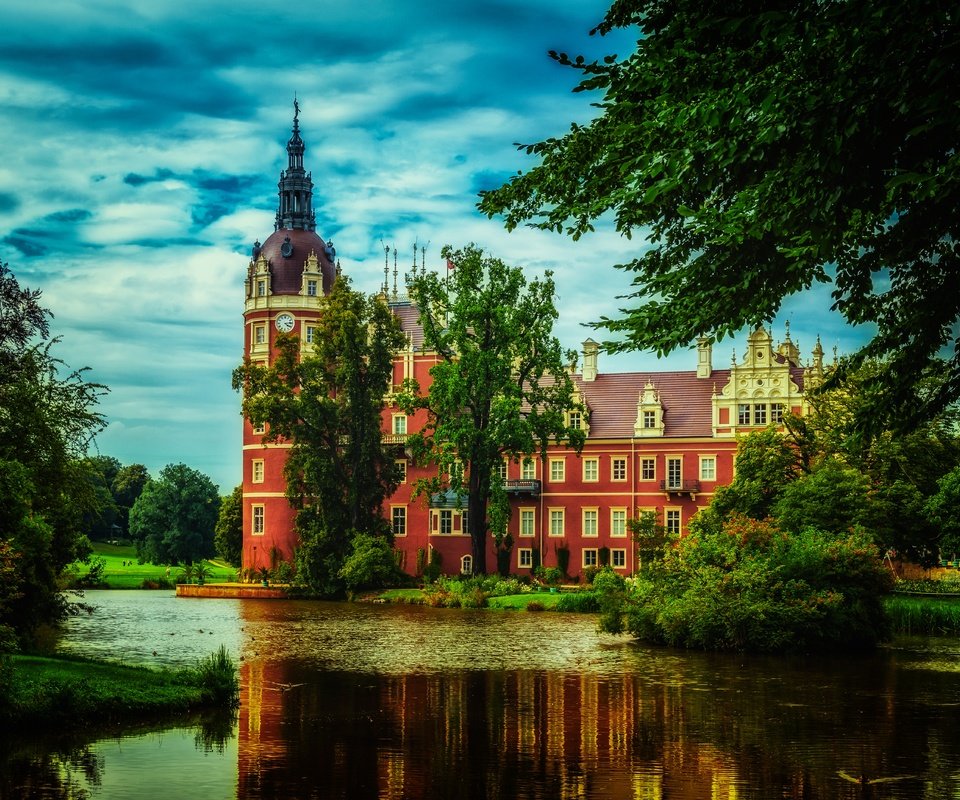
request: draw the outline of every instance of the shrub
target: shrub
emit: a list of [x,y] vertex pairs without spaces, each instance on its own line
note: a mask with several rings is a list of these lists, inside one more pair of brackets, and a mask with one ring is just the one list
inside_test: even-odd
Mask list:
[[562,612],[585,613],[595,613],[600,610],[599,599],[595,592],[589,591],[577,591],[566,594],[562,594],[553,608],[554,611]]
[[596,566],[591,566],[584,568],[583,573],[584,583],[588,584],[592,584],[595,576],[599,572],[599,568]]
[[221,705],[239,705],[239,682],[237,668],[225,647],[221,645],[217,651],[199,662],[196,668],[196,676],[201,686],[203,694],[203,701]]
[[526,606],[526,610],[529,612],[541,612],[545,610],[544,604],[538,601],[530,601]]
[[564,573],[560,567],[549,567],[547,568],[541,568],[540,576],[544,583],[553,586],[560,584],[564,577]]
[[436,582],[441,575],[442,555],[437,549],[431,549],[430,552],[429,562],[422,571],[424,582],[428,584]]
[[[882,598],[890,580],[868,535],[856,531],[841,537],[810,528],[791,535],[782,531],[770,520],[762,522],[735,515],[724,521],[715,516],[692,522],[690,534],[638,579],[617,610],[626,613],[626,628],[637,638],[690,648],[763,651],[797,651],[840,647],[849,648],[870,646],[887,637],[888,629]],[[616,614],[611,612],[609,630],[616,633]]]
[[288,561],[280,561],[272,571],[272,580],[278,583],[285,584],[291,583],[294,577],[294,568]]
[[382,537],[362,533],[356,535],[352,542],[352,551],[337,574],[348,590],[375,589],[395,585],[400,577],[392,547],[388,541]]

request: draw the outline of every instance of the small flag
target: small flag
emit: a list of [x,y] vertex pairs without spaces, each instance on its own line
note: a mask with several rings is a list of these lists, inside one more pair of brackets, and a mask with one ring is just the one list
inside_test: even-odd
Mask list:
[[447,270],[451,270],[455,269],[456,264],[449,259],[446,260]]

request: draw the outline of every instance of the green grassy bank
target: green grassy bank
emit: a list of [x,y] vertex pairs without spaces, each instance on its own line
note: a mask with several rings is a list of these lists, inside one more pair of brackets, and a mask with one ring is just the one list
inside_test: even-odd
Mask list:
[[942,636],[960,636],[960,598],[919,597],[899,594],[895,594],[885,598],[885,607],[891,622],[891,629],[894,634]]
[[[125,589],[156,588],[173,588],[177,582],[186,582],[181,579],[183,567],[169,567],[138,563],[135,545],[112,545],[95,541],[93,558],[102,558],[104,562],[104,569],[101,582],[97,588]],[[210,570],[205,579],[206,583],[228,582],[236,579],[236,569],[222,561],[213,560],[201,562]],[[90,564],[77,564],[78,577],[83,578],[89,572]]]
[[72,657],[50,657],[14,654],[0,657],[0,724],[32,728],[75,727],[218,707],[229,708],[236,705],[239,691],[237,667],[222,646],[219,651],[200,661],[196,667],[176,670],[139,667]]

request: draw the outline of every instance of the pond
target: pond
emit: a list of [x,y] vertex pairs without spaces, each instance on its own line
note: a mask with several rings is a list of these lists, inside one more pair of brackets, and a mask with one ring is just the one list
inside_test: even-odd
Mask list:
[[241,661],[241,708],[234,719],[200,718],[82,738],[17,740],[0,767],[0,797],[396,798],[631,798],[636,800],[766,798],[960,798],[960,641],[911,639],[866,655],[780,658],[677,652],[597,633],[595,616],[454,610],[405,606],[175,598],[167,592],[87,592],[97,613],[71,620],[59,649],[134,663],[189,664],[223,644]]

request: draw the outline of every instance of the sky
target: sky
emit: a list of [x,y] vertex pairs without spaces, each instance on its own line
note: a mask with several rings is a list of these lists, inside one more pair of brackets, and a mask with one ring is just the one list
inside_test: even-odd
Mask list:
[[[231,370],[242,360],[243,281],[252,244],[273,232],[279,172],[284,168],[296,94],[307,169],[313,172],[317,233],[332,242],[355,288],[374,293],[383,281],[383,245],[398,248],[401,277],[416,244],[425,245],[427,268],[441,268],[440,247],[473,243],[533,276],[554,270],[560,319],[555,331],[565,347],[577,349],[593,332],[582,324],[616,314],[630,278],[610,265],[630,259],[642,245],[603,228],[576,243],[561,235],[524,229],[512,232],[476,211],[477,193],[536,163],[515,147],[565,133],[572,121],[587,122],[594,113],[589,96],[571,93],[578,74],[551,61],[550,49],[593,57],[632,50],[631,36],[589,37],[607,5],[593,0],[466,1],[448,0],[277,2],[273,0],[156,0],[133,4],[106,0],[6,0],[0,43],[0,258],[24,286],[41,289],[60,343],[54,352],[72,368],[88,366],[87,379],[110,387],[100,406],[110,424],[95,443],[100,453],[147,466],[154,476],[167,464],[182,462],[209,475],[225,495],[240,481],[240,400],[230,387]],[[772,327],[779,342],[786,321],[806,359],[819,334],[826,351],[852,352],[866,337],[831,311],[828,285],[789,299]],[[650,353],[600,355],[600,372],[696,368],[695,353],[682,350],[659,362]],[[714,368],[726,368],[743,338],[715,345]]]

